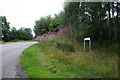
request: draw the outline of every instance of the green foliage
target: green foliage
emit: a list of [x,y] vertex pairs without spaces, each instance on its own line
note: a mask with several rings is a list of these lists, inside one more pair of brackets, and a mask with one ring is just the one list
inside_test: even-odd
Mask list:
[[44,40],[40,40],[38,44],[40,44],[38,46],[42,48],[43,47],[44,48],[45,47],[47,42]]
[[64,51],[75,52],[75,51],[71,43],[63,41],[53,40],[49,41],[52,42],[50,43],[54,45],[52,46],[54,46],[62,51]]
[[[28,48],[24,51],[22,56],[21,57],[21,63],[23,67],[26,71],[29,77],[32,78],[44,78],[48,77],[46,78],[58,77],[56,76],[60,77],[56,74],[54,74],[48,70],[46,68],[43,63],[43,60],[41,61],[39,60],[38,56],[39,57],[40,54],[42,57],[43,58],[39,58],[42,59],[44,59],[44,55],[43,57],[42,54],[42,53],[39,54],[40,49],[39,51],[40,48],[38,46],[40,45],[36,44],[34,45],[33,45]],[[44,43],[43,41],[41,44]]]
[[[64,4],[64,9],[65,13],[64,15],[68,17],[68,21],[65,22],[67,22],[66,24],[70,25],[72,28],[74,32],[75,36],[78,40],[78,41],[83,40],[84,37],[92,37],[90,38],[94,41],[98,41],[102,42],[104,39],[104,41],[107,40],[111,41],[115,41],[119,38],[118,37],[117,35],[120,33],[116,33],[120,31],[120,28],[117,27],[118,23],[120,25],[119,21],[119,17],[118,14],[119,15],[118,11],[119,12],[120,5],[119,1],[118,3],[114,2],[94,2],[96,3],[88,2],[68,2]],[[114,13],[116,13],[117,11],[117,14],[115,17]]]
[[[102,52],[103,49],[96,50],[89,53],[83,53],[79,48],[75,50],[75,53],[73,54],[67,54],[71,52],[65,51],[58,51],[60,50],[53,46],[48,42],[46,41],[40,41],[40,43],[38,44],[36,44],[28,48],[24,51],[23,56],[21,56],[21,62],[24,68],[28,74],[29,77],[32,78],[41,78],[45,77],[54,78],[107,78],[117,78],[118,76],[118,61],[117,63],[118,57],[115,55],[107,54],[103,54],[106,52]],[[56,42],[53,39],[51,43]]]
[[41,34],[45,33],[49,31],[49,26],[51,18],[51,16],[47,16],[49,17],[44,17],[46,18],[42,17],[34,23],[36,23],[36,26],[35,24],[34,28],[35,35],[43,35]]
[[33,37],[32,32],[30,28],[20,28],[18,31],[14,26],[11,30],[9,24],[11,23],[7,22],[7,20],[5,16],[0,16],[0,25],[1,23],[0,29],[2,29],[2,34],[0,34],[0,36],[4,36],[3,39],[3,41],[8,42],[6,41],[11,41],[24,40],[29,40],[33,39]]
[[70,42],[60,41],[53,39],[52,40],[48,40],[48,41],[43,40],[39,41],[39,47],[42,47],[40,48],[47,46],[47,44],[48,44],[61,50],[62,51],[75,52],[74,48]]
[[[38,74],[37,73],[42,73],[43,75],[43,72],[47,73],[45,72],[47,71],[41,71],[45,69],[41,68],[42,67],[38,65],[38,61],[37,61],[36,57],[38,50],[38,49],[37,45],[32,45],[34,46],[29,47],[29,49],[27,49],[24,51],[22,56],[21,57],[21,63],[26,71],[30,77],[34,78],[36,75],[38,78]],[[33,72],[35,71],[36,73]],[[29,53],[30,53],[30,54],[29,55]],[[31,66],[30,67],[30,65],[31,65]],[[37,70],[36,71],[36,69],[37,69]]]
[[[34,57],[37,57],[39,61],[38,62],[40,66],[43,65],[42,67],[46,70],[46,69],[51,73],[53,73],[63,77],[70,77],[75,78],[73,77],[88,78],[94,77],[97,78],[114,78],[118,77],[118,55],[116,54],[118,51],[119,44],[114,44],[118,38],[117,36],[120,35],[116,32],[120,32],[120,28],[117,27],[117,25],[120,25],[120,23],[118,14],[120,6],[118,3],[114,2],[96,2],[93,4],[92,2],[86,3],[88,2],[84,2],[80,1],[82,2],[68,2],[64,4],[64,11],[60,13],[53,18],[49,17],[50,18],[44,18],[44,17],[37,21],[35,26],[34,29],[36,35],[40,35],[49,31],[53,31],[51,32],[58,31],[56,30],[60,27],[57,26],[69,26],[71,27],[74,34],[72,34],[78,41],[83,40],[84,37],[90,37],[94,43],[92,43],[93,48],[91,52],[83,52],[83,46],[81,42],[81,44],[76,46],[77,42],[73,43],[56,39],[52,40],[41,41],[39,42],[38,55]],[[38,76],[42,72],[38,72],[35,68],[31,68],[29,73],[31,73],[31,71],[33,75],[37,73],[37,77],[42,77],[40,76],[42,75]],[[69,54],[70,52],[74,52],[74,54]],[[114,13],[118,13],[115,17]],[[31,54],[32,56],[29,57],[35,56]],[[28,60],[26,63],[29,62]],[[34,59],[31,60],[34,61]],[[33,69],[34,71],[31,70]]]
[[[120,3],[118,2],[94,2],[96,3],[88,2],[84,2],[80,1],[82,2],[68,2],[64,3],[64,11],[61,11],[57,16],[56,14],[54,18],[49,17],[49,19],[45,18],[44,19],[48,22],[47,25],[47,27],[50,29],[48,30],[41,25],[37,25],[37,23],[40,23],[44,25],[47,23],[42,22],[39,22],[43,19],[38,20],[34,29],[36,35],[40,35],[49,31],[55,32],[56,31],[61,27],[67,26],[71,26],[73,32],[75,37],[79,41],[83,40],[86,37],[90,37],[92,40],[93,41],[101,42],[104,41],[114,42],[118,40],[119,38],[120,28],[117,26],[120,25],[120,20],[119,22],[120,17],[118,11],[119,13]],[[117,15],[114,15],[115,14]]]
[[50,31],[53,32],[57,32],[60,26],[59,25],[59,18],[57,14],[55,14],[55,17],[50,20],[50,25],[49,23],[50,29]]
[[2,29],[1,32],[2,30],[2,34],[0,34],[0,36],[4,36],[3,40],[5,41],[9,41],[11,36],[10,33],[10,28],[9,24],[11,23],[7,22],[7,20],[5,16],[0,16],[0,25],[1,23],[0,29]]
[[79,12],[79,8],[80,2],[67,2],[69,3],[65,3],[64,8],[67,18],[68,16],[69,23],[67,24],[74,25],[77,23],[78,23],[78,19],[79,15],[78,17]]
[[68,25],[69,21],[68,15],[67,17],[65,11],[63,11],[58,14],[60,25],[60,26],[64,27],[62,26],[68,26],[69,24]]
[[59,22],[58,18],[59,18],[57,14],[54,14],[56,15],[52,18],[51,16],[43,17],[40,18],[40,19],[35,22],[36,23],[34,27],[35,36],[36,35],[41,35],[45,33],[50,31],[51,32],[57,32],[59,28]]
[[33,39],[33,37],[32,32],[30,28],[21,28],[17,30],[14,26],[11,30],[11,41],[24,40],[29,40]]

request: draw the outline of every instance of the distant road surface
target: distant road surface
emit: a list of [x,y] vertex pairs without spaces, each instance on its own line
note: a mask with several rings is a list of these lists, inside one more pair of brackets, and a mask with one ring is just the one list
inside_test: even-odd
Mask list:
[[21,67],[20,62],[20,56],[25,49],[30,46],[37,43],[38,42],[18,42],[9,44],[0,45],[0,48],[2,48],[2,55],[0,55],[0,59],[2,56],[2,72],[1,71],[0,69],[0,73],[2,73],[2,77],[3,78],[27,78],[27,76],[25,72]]

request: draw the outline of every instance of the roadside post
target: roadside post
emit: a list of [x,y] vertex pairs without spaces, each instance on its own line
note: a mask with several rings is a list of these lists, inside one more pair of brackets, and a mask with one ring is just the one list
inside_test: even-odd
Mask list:
[[86,50],[86,41],[89,41],[89,51],[91,51],[91,41],[89,36],[88,38],[84,38],[84,53]]

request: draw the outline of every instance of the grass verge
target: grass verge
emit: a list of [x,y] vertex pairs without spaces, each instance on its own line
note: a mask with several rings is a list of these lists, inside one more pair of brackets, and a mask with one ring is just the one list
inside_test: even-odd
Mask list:
[[34,42],[36,40],[19,40],[15,41],[12,41],[8,42],[0,41],[0,45],[3,44],[8,44],[18,42]]
[[[29,77],[32,78],[117,78],[118,76],[118,64],[117,66],[118,59],[117,55],[111,54],[107,54],[101,51],[102,52],[95,50],[97,51],[88,52],[84,53],[80,47],[79,48],[77,47],[75,48],[75,52],[62,51],[58,48],[52,45],[51,41],[40,41],[40,43],[38,44],[36,44],[28,48],[24,51],[22,56],[21,57],[21,63],[28,74]],[[73,46],[75,47],[75,43]]]
[[[28,74],[29,77],[32,78],[46,78],[46,77],[50,78],[55,76],[55,75],[50,73],[44,66],[42,62],[42,59],[44,61],[43,55],[42,57],[41,55],[41,61],[39,61],[38,56],[38,55],[40,52],[38,45],[39,44],[34,44],[36,45],[33,45],[25,50],[23,53],[23,55],[21,57],[21,64],[22,64],[24,69],[25,69]],[[42,55],[42,53],[40,54]]]

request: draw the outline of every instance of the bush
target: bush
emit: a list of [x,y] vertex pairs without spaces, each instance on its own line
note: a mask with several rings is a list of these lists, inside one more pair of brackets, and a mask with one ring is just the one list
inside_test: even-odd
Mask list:
[[39,43],[39,47],[45,47],[46,45],[46,41],[42,40],[40,40]]
[[49,41],[54,45],[52,46],[54,46],[58,48],[62,51],[64,51],[75,52],[75,51],[71,43],[62,41],[54,40]]

